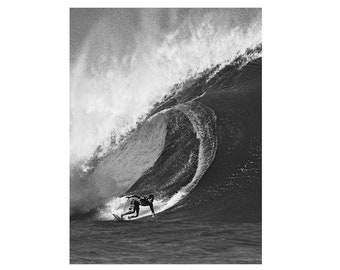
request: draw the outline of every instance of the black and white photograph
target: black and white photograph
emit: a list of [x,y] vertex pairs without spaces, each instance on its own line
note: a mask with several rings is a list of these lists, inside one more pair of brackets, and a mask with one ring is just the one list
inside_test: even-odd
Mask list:
[[340,218],[339,173],[340,134],[339,49],[339,4],[332,0],[236,0],[157,1],[153,0],[69,0],[65,1],[14,0],[1,3],[0,81],[1,217],[0,242],[0,269],[62,270],[111,268],[118,269],[192,269],[249,268],[261,270],[313,269],[339,269]]
[[70,133],[70,264],[260,264],[262,235],[261,226],[261,156],[262,42],[261,35],[262,21],[260,8],[138,9],[109,9],[71,8],[70,13]]

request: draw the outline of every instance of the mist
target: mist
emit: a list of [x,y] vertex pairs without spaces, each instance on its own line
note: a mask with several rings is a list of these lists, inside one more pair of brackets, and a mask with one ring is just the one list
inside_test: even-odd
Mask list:
[[109,146],[113,135],[118,140],[134,127],[152,108],[155,103],[161,101],[170,91],[174,84],[184,81],[217,64],[226,64],[249,48],[254,47],[261,42],[261,9],[129,9],[71,9],[71,52],[70,56],[71,70],[70,78],[71,90],[71,163],[75,163],[90,157],[99,144],[106,150]]

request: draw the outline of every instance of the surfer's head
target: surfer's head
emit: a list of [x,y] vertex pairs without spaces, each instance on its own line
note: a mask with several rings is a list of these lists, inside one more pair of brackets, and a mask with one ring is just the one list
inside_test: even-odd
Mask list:
[[152,202],[153,202],[154,198],[154,195],[150,194],[148,197],[148,200]]

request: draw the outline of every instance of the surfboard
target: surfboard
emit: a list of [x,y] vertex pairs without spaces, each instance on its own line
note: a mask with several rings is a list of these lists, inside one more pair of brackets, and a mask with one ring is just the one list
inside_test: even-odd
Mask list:
[[117,215],[112,213],[112,214],[117,221],[127,221],[125,220],[123,219],[125,218],[121,218],[121,217]]

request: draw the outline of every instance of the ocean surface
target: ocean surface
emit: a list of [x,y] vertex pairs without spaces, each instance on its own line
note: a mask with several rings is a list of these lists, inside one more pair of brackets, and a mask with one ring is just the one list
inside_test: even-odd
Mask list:
[[114,263],[125,264],[150,264],[157,263],[161,264],[172,263],[188,264],[205,263],[211,264],[222,263],[261,263],[261,223],[230,223],[214,221],[178,221],[160,218],[154,220],[148,219],[131,222],[101,222],[71,221],[71,263],[93,264],[110,264]]
[[[100,147],[80,170],[75,167],[71,168],[70,262],[74,264],[85,263],[213,263],[261,263],[262,229],[261,139],[262,79],[262,44],[248,50],[224,67],[216,66],[203,72],[198,76],[178,86],[174,86],[174,91],[161,102],[154,105],[154,109],[113,149],[104,153]],[[140,218],[127,222],[116,222],[111,213],[122,214],[127,210],[128,200],[125,196],[130,194],[155,195],[155,210],[158,216],[153,220],[147,207],[141,207]]]

